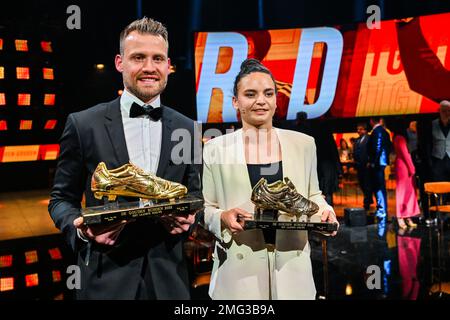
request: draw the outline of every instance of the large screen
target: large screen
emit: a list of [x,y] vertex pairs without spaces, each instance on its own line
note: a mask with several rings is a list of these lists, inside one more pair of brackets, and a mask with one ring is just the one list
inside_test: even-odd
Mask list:
[[197,117],[199,121],[217,123],[238,121],[238,115],[232,106],[233,82],[239,70],[241,62],[247,58],[256,58],[272,71],[278,88],[276,118],[280,120],[293,120],[300,111],[306,112],[309,118],[327,117],[342,118],[430,113],[437,112],[439,100],[450,99],[450,54],[448,54],[450,34],[450,13],[397,20],[381,21],[378,29],[368,27],[367,23],[314,28],[253,31],[219,32],[196,32],[195,37],[195,58]]

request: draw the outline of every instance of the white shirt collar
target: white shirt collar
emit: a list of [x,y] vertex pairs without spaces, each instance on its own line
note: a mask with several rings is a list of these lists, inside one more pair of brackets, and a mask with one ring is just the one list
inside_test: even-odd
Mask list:
[[[129,92],[125,89],[124,89],[120,99],[120,103],[122,115],[122,117],[127,118],[129,118],[130,109],[132,104],[135,103],[139,104],[141,106],[145,105],[145,102],[144,102]],[[156,99],[150,104],[152,107],[157,108],[161,106],[160,96],[158,95]]]

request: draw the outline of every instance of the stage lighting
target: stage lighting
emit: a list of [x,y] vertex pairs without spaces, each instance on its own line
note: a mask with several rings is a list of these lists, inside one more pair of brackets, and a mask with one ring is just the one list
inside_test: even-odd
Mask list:
[[97,70],[98,71],[100,71],[104,69],[105,67],[105,65],[103,64],[96,64],[95,67]]
[[48,52],[50,53],[54,51],[52,51],[51,42],[49,41],[41,41],[41,47],[44,52]]
[[37,273],[33,273],[35,274],[29,274],[25,276],[25,281],[26,287],[31,287],[40,285],[39,284],[39,278]]
[[345,290],[345,294],[348,296],[349,296],[353,294],[353,290],[352,285],[348,283],[346,286]]
[[38,159],[41,160],[56,160],[59,154],[59,148],[60,150],[59,144],[49,144],[47,145],[41,145],[39,146],[39,150]]
[[31,95],[29,94],[23,93],[19,93],[18,96],[17,105],[20,106],[30,106],[31,99]]
[[0,50],[3,50],[3,40],[4,39],[0,38]]
[[53,270],[52,273],[52,278],[53,282],[60,282],[62,277],[61,276],[61,272],[58,270]]
[[0,278],[0,292],[8,291],[13,290],[14,290],[14,278],[12,277],[7,277],[3,278]]
[[60,260],[62,259],[62,255],[60,249],[58,248],[53,248],[48,250],[50,256],[52,260]]
[[48,80],[54,80],[54,72],[53,68],[44,68],[42,69],[43,71],[43,79]]
[[45,130],[51,130],[55,128],[57,123],[57,120],[47,120],[44,127]]
[[6,105],[6,100],[5,93],[0,93],[0,106],[2,106]]
[[28,50],[28,44],[27,40],[23,40],[17,39],[15,41],[15,45],[16,51],[20,51],[27,52]]
[[0,268],[12,267],[13,256],[11,255],[2,255],[4,256],[0,256]]
[[30,75],[29,68],[27,67],[16,67],[16,73],[17,79],[30,79]]
[[44,105],[47,106],[54,106],[55,104],[55,94],[45,94],[44,97]]
[[0,66],[0,79],[4,79],[4,67],[2,66]]
[[20,120],[20,125],[19,129],[22,130],[31,130],[32,128],[32,120]]
[[7,129],[7,121],[5,120],[0,120],[0,131],[6,131]]
[[31,251],[26,251],[25,254],[25,262],[26,264],[30,264],[38,262],[38,257],[36,249]]

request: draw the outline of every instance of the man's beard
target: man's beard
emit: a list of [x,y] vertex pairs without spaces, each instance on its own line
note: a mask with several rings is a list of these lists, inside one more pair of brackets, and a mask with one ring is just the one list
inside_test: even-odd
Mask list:
[[125,82],[125,86],[127,89],[129,91],[135,96],[144,102],[151,100],[162,93],[167,85],[167,81],[164,81],[164,83],[161,79],[158,86],[149,90],[143,90],[136,85],[130,85],[126,80]]

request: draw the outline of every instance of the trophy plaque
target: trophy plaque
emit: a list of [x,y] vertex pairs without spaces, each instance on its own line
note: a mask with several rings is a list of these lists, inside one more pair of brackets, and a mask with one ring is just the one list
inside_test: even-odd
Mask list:
[[245,221],[244,229],[264,229],[299,230],[316,231],[330,233],[338,230],[338,223],[318,222],[314,222],[310,221],[310,217],[318,212],[319,208],[317,204],[298,193],[293,183],[286,176],[283,181],[279,180],[269,185],[266,179],[261,178],[255,186],[252,191],[251,201],[255,204],[255,209],[254,220],[249,220]]
[[157,202],[141,200],[141,201],[118,203],[119,202],[108,203],[104,205],[86,208],[82,209],[82,217],[83,215],[85,225],[100,224],[105,224],[125,220],[129,220],[144,217],[159,217],[167,214],[184,215],[194,212],[203,208],[203,200],[196,197],[188,196],[181,199],[173,200],[165,200]]
[[[128,163],[118,168],[114,169],[108,170],[104,162],[100,162],[92,175],[91,184],[91,189],[96,199],[104,200],[104,205],[84,208],[80,211],[86,225],[99,224],[105,224],[125,220],[129,220],[144,217],[158,217],[169,214],[180,215],[185,215],[199,210],[203,208],[204,200],[187,194],[187,188],[182,184],[170,181],[160,178],[153,174],[146,172],[132,163]],[[140,201],[128,202],[121,202],[115,201],[119,196],[140,198]]]
[[297,230],[316,231],[320,232],[331,233],[338,230],[338,223],[314,222],[309,222],[287,221],[281,221],[265,219],[256,219],[254,220],[245,221],[244,230],[257,229],[270,229],[293,230]]

